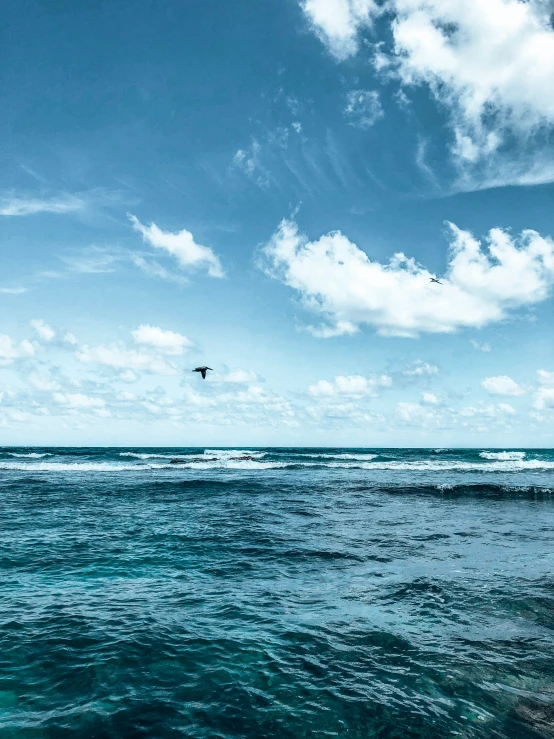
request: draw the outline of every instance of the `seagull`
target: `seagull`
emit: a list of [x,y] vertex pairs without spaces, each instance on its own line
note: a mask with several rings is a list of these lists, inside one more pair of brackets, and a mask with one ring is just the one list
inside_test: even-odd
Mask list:
[[442,283],[438,280],[438,279],[430,277],[430,282],[439,284],[440,285],[444,284]]
[[209,370],[214,371],[210,368],[206,366],[202,366],[194,369],[193,372],[199,372],[201,373],[203,380],[204,378],[205,380],[207,371]]

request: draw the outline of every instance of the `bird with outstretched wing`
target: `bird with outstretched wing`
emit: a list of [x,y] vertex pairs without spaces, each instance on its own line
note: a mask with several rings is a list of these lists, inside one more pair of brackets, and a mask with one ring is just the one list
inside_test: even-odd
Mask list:
[[212,368],[210,368],[206,366],[202,366],[194,369],[193,372],[200,372],[203,379],[206,379],[206,374],[208,370],[213,371]]

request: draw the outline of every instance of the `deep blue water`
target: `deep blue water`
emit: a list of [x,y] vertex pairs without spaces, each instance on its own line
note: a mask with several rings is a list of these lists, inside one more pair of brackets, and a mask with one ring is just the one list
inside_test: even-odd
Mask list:
[[[354,737],[518,737],[554,737],[554,452],[542,450],[365,450],[22,449],[0,449],[0,735],[2,739],[226,737]],[[176,456],[187,464],[168,464]]]

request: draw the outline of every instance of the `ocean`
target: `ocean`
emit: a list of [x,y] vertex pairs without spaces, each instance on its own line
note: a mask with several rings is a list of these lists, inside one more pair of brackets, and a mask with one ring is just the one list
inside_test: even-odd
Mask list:
[[322,738],[510,737],[521,739],[554,737],[554,452],[546,450],[372,449],[191,449],[1,448],[0,453],[0,738],[5,739],[235,737]]

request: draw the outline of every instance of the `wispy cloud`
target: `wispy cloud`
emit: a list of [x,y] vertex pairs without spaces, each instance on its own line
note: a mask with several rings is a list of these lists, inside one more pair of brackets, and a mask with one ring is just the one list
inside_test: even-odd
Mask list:
[[85,203],[82,198],[71,195],[66,195],[50,198],[43,198],[27,197],[12,195],[0,196],[0,215],[5,216],[23,216],[32,215],[40,213],[50,213],[63,214],[78,211],[84,208]]
[[70,255],[64,255],[60,257],[61,261],[65,264],[69,272],[85,274],[96,274],[109,273],[114,271],[114,265],[123,258],[121,254],[117,255],[104,248],[92,246]]
[[384,116],[384,112],[381,105],[379,93],[375,90],[352,90],[347,95],[347,104],[344,113],[350,125],[360,128],[366,129],[372,127],[378,120]]
[[19,295],[24,293],[27,292],[27,288],[23,287],[17,287],[9,288],[3,287],[1,288],[0,289],[0,293],[2,294]]

